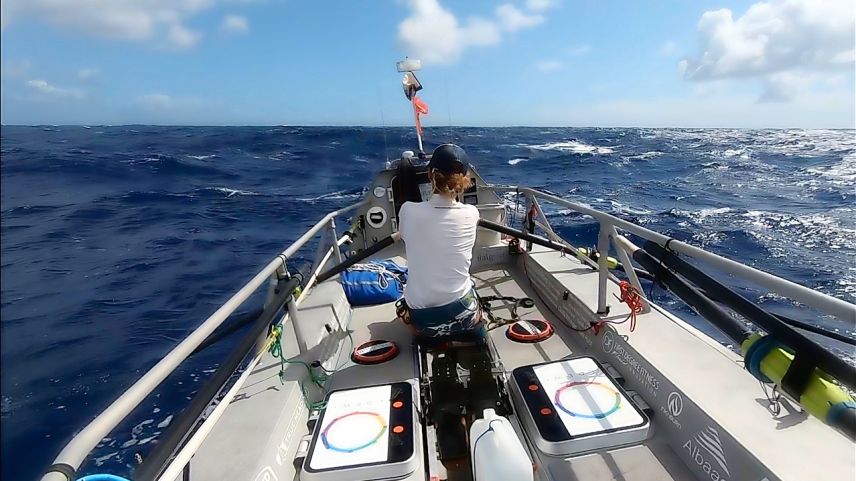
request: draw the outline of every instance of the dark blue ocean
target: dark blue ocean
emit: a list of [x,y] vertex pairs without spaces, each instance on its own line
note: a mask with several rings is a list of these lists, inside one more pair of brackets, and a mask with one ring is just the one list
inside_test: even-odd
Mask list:
[[[2,480],[34,480],[67,441],[272,258],[326,212],[358,201],[375,171],[416,142],[412,129],[285,127],[2,126],[2,137],[2,404]],[[522,128],[427,129],[427,146],[452,140],[463,146],[482,175],[494,183],[531,185],[584,203],[851,302],[856,302],[856,135],[854,131]],[[100,445],[84,471],[128,474],[137,453],[144,454],[230,348],[225,341],[194,357]],[[841,331],[854,329],[736,280],[727,281],[772,311]],[[578,245],[594,245],[597,229],[592,219],[555,208],[547,208],[551,221],[565,238]],[[659,302],[709,332],[714,332],[681,304],[658,289],[653,292]],[[831,349],[847,354],[846,347],[826,342]]]

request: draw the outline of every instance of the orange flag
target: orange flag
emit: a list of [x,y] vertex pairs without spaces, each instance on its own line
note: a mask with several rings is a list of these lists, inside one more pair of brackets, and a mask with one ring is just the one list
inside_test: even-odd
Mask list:
[[416,125],[417,131],[421,137],[422,134],[422,128],[420,116],[429,114],[429,108],[428,104],[421,99],[414,95],[412,102],[416,119]]

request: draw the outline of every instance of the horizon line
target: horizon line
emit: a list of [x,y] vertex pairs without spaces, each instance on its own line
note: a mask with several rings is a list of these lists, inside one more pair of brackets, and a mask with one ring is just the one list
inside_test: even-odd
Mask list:
[[[378,129],[395,128],[415,128],[411,125],[387,125],[383,126],[364,124],[166,124],[126,123],[118,124],[76,123],[54,124],[49,123],[27,124],[14,124],[0,123],[0,127],[141,127],[206,128],[225,127],[255,127],[259,128],[288,127],[313,128],[374,128]],[[562,125],[449,125],[445,126],[424,126],[424,130],[441,129],[452,129],[459,128],[463,129],[480,128],[498,129],[521,128],[593,129],[720,129],[743,130],[856,130],[856,126],[844,127],[747,127],[721,126],[600,126],[594,125],[584,126]]]

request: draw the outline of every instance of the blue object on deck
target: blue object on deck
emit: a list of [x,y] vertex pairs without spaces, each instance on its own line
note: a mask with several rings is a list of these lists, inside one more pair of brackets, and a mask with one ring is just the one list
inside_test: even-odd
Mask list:
[[366,263],[356,264],[342,273],[340,277],[340,281],[350,304],[354,306],[382,304],[398,300],[403,294],[405,284],[407,280],[407,268],[400,266],[391,260],[380,260]]

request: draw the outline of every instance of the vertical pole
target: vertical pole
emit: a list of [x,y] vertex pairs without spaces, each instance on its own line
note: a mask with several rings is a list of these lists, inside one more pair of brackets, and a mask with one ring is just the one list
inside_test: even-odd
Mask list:
[[[620,237],[616,230],[615,226],[610,226],[611,238],[619,259],[630,282],[644,298],[644,291],[632,265],[631,260],[627,252],[623,248],[621,242],[618,241]],[[643,313],[647,313],[650,309],[647,301],[644,305]]]
[[280,258],[282,262],[280,266],[272,273],[268,282],[268,286],[266,298],[264,303],[264,307],[267,308],[270,303],[276,298],[276,287],[278,286],[279,280],[285,278],[289,275],[286,263],[286,258],[281,255]]
[[598,307],[597,314],[602,315],[608,314],[607,297],[608,262],[609,240],[609,230],[607,225],[601,222],[598,238],[598,243],[597,247],[598,253],[598,271],[599,275],[598,292]]
[[332,248],[333,248],[337,264],[341,264],[343,261],[341,252],[340,247],[338,244],[338,236],[337,234],[335,220],[331,218],[330,223],[330,228],[332,235]]
[[419,118],[419,114],[416,108],[415,101],[416,96],[414,92],[414,94],[411,98],[411,103],[413,108],[415,125],[418,141],[418,147],[420,153],[424,153],[423,147],[422,136],[420,126]]
[[286,305],[287,305],[288,314],[294,329],[296,340],[300,355],[307,351],[306,341],[302,333],[302,329],[298,317],[298,312],[294,296],[292,295]]
[[[534,232],[534,225],[530,225],[531,220],[530,214],[533,204],[535,201],[534,197],[530,195],[527,195],[525,209],[526,213],[523,220],[522,226],[522,230],[530,234]],[[529,241],[524,241],[524,247],[526,251],[531,251],[532,247],[532,243]]]

